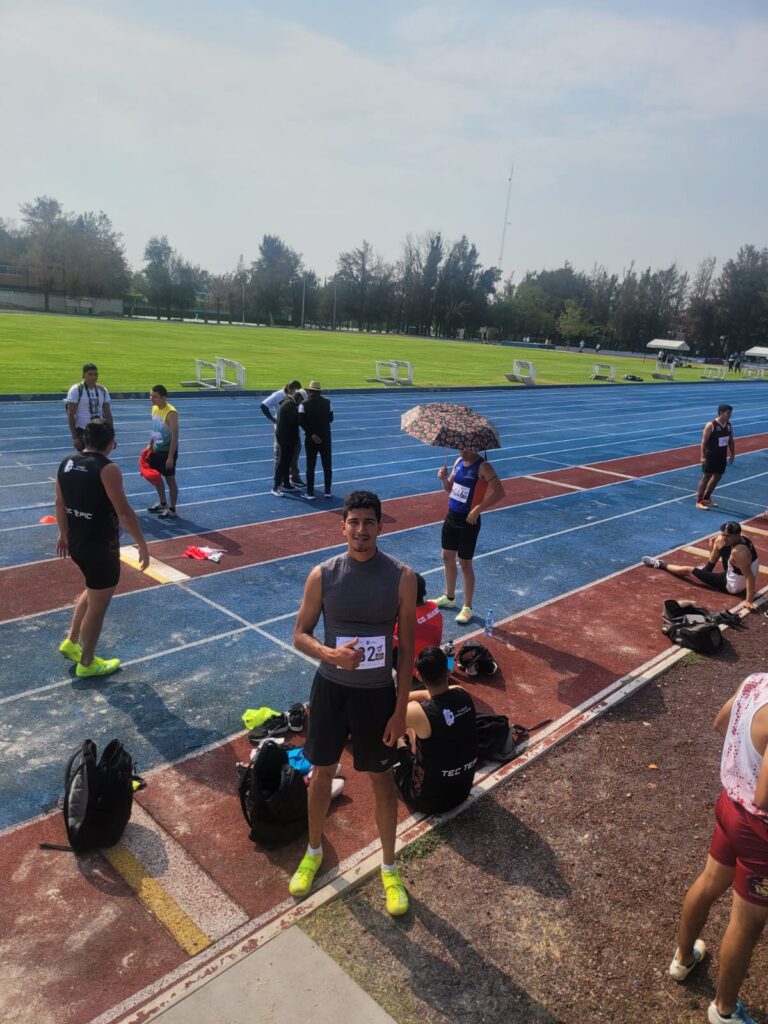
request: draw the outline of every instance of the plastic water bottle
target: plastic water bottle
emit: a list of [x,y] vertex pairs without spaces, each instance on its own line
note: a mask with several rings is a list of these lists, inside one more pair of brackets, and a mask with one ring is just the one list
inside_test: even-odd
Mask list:
[[454,667],[455,648],[453,642],[449,641],[442,646],[447,659],[447,665],[449,673],[453,671]]
[[484,631],[485,635],[489,637],[493,636],[494,624],[493,610],[489,608],[487,612],[485,623],[485,627]]

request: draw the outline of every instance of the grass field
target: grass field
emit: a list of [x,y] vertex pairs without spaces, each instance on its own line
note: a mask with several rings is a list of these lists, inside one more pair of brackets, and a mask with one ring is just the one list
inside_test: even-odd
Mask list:
[[[407,359],[413,363],[415,383],[421,386],[505,385],[515,356],[535,362],[539,384],[587,383],[594,356],[590,353],[548,351],[406,337],[278,329],[136,321],[117,321],[47,315],[0,313],[0,349],[3,353],[2,393],[61,393],[79,377],[83,362],[97,363],[101,381],[112,391],[142,391],[159,382],[176,391],[181,381],[194,378],[194,357],[213,359],[216,355],[237,360],[245,365],[247,388],[261,391],[275,389],[296,375],[305,383],[317,378],[326,390],[365,386],[365,378],[373,374],[376,359]],[[646,361],[635,357],[610,357],[617,367],[617,378],[632,372],[649,382],[654,360],[649,356]],[[700,380],[701,368],[677,371],[676,380]]]

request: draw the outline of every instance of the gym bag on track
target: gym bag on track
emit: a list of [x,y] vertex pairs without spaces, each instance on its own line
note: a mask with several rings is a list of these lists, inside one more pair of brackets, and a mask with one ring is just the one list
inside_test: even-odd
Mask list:
[[120,740],[114,739],[106,747],[98,761],[96,745],[88,738],[69,760],[65,772],[65,787],[63,813],[66,831],[72,850],[78,854],[97,848],[111,847],[119,841],[131,816],[135,780],[142,782],[135,774],[133,761]]
[[239,793],[243,814],[250,827],[250,839],[256,842],[272,845],[293,840],[305,833],[308,826],[308,807],[307,788],[302,774],[290,765],[286,750],[270,740],[265,740],[253,760],[242,770],[239,787]]

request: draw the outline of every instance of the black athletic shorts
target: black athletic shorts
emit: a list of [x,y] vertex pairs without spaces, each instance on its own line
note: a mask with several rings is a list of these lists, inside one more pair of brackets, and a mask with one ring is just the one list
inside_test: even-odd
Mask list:
[[469,560],[473,558],[481,526],[480,516],[475,524],[468,524],[463,516],[455,516],[449,513],[443,524],[441,536],[441,545],[443,550],[456,551],[460,559]]
[[691,573],[694,577],[705,585],[711,588],[727,594],[727,576],[726,572],[717,572],[702,568],[694,568]]
[[727,456],[724,454],[715,456],[708,455],[702,465],[702,475],[722,475],[726,472]]
[[168,455],[168,451],[156,451],[153,449],[149,456],[148,462],[150,467],[154,469],[164,476],[169,477],[175,476],[176,465],[178,458],[178,448],[174,456],[173,468],[169,470],[166,466]]
[[82,548],[76,553],[69,553],[72,559],[84,575],[87,588],[97,590],[115,588],[120,579],[120,564],[119,549],[101,547],[97,550],[90,548]]
[[383,735],[388,721],[394,712],[396,704],[396,694],[394,684],[368,689],[346,686],[327,679],[317,672],[313,681],[309,704],[309,724],[304,750],[306,758],[315,766],[329,766],[338,763],[347,740],[351,737],[355,771],[380,773],[389,769],[398,761],[397,747],[387,747],[383,742]]

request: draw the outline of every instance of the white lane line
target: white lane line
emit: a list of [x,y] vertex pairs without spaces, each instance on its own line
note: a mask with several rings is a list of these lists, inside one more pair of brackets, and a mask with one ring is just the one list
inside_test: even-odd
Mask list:
[[[600,474],[622,478],[628,480],[633,480],[638,479],[638,477],[627,474],[595,468],[597,467],[589,465],[584,465],[577,468],[579,468]],[[629,456],[630,458],[639,456]]]
[[173,900],[205,935],[214,940],[219,940],[249,920],[248,915],[197,863],[171,835],[162,828],[138,803],[134,802],[131,819],[123,835],[121,842],[142,866],[150,877],[157,881]]
[[575,491],[584,491],[586,488],[576,485],[566,483],[562,481],[555,481],[550,479],[543,475],[532,475],[528,474],[521,478],[539,482],[544,482],[554,487],[560,487]]

